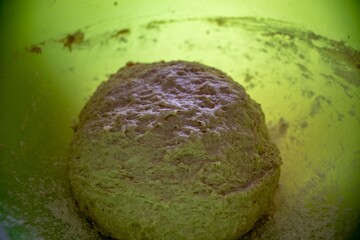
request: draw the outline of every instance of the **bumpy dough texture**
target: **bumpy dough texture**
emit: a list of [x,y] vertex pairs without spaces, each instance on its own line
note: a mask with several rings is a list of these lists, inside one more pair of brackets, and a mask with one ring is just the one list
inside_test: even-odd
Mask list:
[[267,212],[272,204],[272,198],[278,182],[280,171],[280,161],[278,149],[270,142],[262,111],[259,105],[246,94],[244,88],[220,71],[197,63],[175,61],[147,64],[129,64],[110,77],[108,81],[100,85],[81,113],[79,122],[70,149],[70,178],[73,192],[81,212],[104,234],[120,239],[129,240],[141,239],[166,240],[225,240],[236,239],[251,229],[256,221]]

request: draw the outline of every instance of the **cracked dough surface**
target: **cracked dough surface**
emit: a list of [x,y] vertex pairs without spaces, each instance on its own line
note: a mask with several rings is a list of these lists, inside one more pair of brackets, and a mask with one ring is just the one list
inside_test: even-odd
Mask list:
[[270,142],[261,107],[247,95],[243,87],[220,71],[195,62],[173,61],[147,64],[130,63],[111,76],[109,80],[101,84],[83,109],[69,151],[70,179],[74,196],[83,215],[91,220],[101,233],[120,239],[132,240],[139,239],[170,240],[225,240],[236,239],[251,229],[257,220],[267,213],[272,204],[272,198],[278,182],[281,162],[277,148]]

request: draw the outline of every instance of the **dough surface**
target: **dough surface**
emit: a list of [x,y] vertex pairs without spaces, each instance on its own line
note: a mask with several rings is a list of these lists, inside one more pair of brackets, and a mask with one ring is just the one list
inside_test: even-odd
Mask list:
[[230,240],[235,239],[252,229],[256,221],[268,212],[278,183],[281,161],[276,146],[270,142],[261,107],[247,95],[243,87],[220,71],[195,62],[173,61],[147,64],[130,63],[111,76],[109,80],[101,84],[81,112],[69,153],[69,175],[73,193],[82,214],[93,222],[96,227],[105,235],[124,240],[146,239],[161,240]]

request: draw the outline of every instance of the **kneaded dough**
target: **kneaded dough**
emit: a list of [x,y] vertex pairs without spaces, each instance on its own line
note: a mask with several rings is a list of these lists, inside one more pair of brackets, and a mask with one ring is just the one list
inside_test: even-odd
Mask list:
[[83,109],[70,148],[69,160],[70,170],[69,174],[73,193],[82,214],[93,222],[95,226],[105,235],[124,240],[146,239],[161,240],[226,240],[235,239],[252,229],[256,221],[269,211],[278,182],[281,162],[278,150],[270,141],[262,110],[258,104],[247,95],[243,87],[219,70],[195,62],[173,61],[146,64],[129,63],[115,74],[107,81],[101,84]]

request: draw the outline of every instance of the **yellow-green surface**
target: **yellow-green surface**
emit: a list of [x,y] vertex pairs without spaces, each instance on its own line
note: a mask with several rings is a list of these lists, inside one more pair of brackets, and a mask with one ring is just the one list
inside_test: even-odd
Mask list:
[[[229,1],[91,1],[37,1],[1,2],[0,21],[0,233],[12,239],[42,238],[47,239],[96,239],[101,237],[78,215],[69,192],[66,174],[66,153],[72,133],[71,126],[76,121],[78,113],[98,84],[128,61],[188,60],[197,61],[221,69],[243,85],[252,98],[261,103],[274,140],[280,149],[283,161],[279,192],[276,197],[277,210],[273,218],[248,235],[247,239],[345,239],[354,237],[359,222],[360,146],[360,108],[359,51],[360,47],[358,1]],[[78,30],[84,33],[84,41],[72,44],[71,51],[63,46],[62,39]],[[26,51],[34,44],[42,49],[42,54]],[[337,40],[332,41],[318,35]]]

